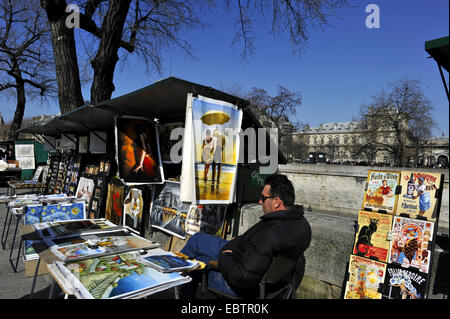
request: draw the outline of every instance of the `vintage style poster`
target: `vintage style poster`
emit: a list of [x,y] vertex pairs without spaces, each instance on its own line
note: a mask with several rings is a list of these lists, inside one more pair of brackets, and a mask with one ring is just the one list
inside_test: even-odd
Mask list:
[[116,138],[116,159],[118,166],[119,176],[125,183],[130,184],[163,183],[164,177],[161,160],[159,145],[158,131],[156,125],[145,118],[131,117],[116,117],[115,122],[116,128],[115,132]]
[[400,180],[400,172],[395,172],[379,171],[369,170],[367,181],[367,189],[364,196],[362,210],[381,211],[386,212],[395,215],[397,199],[396,190]]
[[191,279],[175,272],[169,273],[163,273],[153,268],[142,263],[138,253],[128,253],[118,254],[78,261],[65,264],[59,262],[55,263],[65,279],[69,281],[71,286],[76,288],[76,297],[86,299],[105,299],[126,298],[151,289],[177,282],[182,283],[189,282]]
[[359,256],[351,255],[349,265],[349,276],[346,287],[344,299],[382,299],[382,289],[385,277],[386,269],[386,263],[376,261]]
[[192,179],[192,186],[195,190],[195,203],[200,204],[227,204],[233,202],[235,198],[235,185],[237,173],[237,167],[239,155],[240,142],[239,133],[242,121],[242,111],[232,104],[199,96],[192,99],[193,152],[194,162],[193,166],[195,179]]
[[214,235],[221,235],[218,234],[221,230],[224,223],[226,210],[226,206],[206,205],[190,205],[188,213],[186,223],[186,232],[191,235],[197,232],[202,232]]
[[439,213],[437,204],[440,199],[436,198],[436,194],[441,186],[441,181],[443,174],[439,173],[420,172],[402,171],[401,174],[401,193],[398,199],[397,214],[404,214],[413,218],[422,217],[428,220],[435,221]]
[[407,269],[403,268],[394,264],[388,264],[386,273],[385,282],[383,289],[383,298],[392,299],[424,299],[426,294],[427,284],[427,276],[419,271],[412,269],[413,268]]
[[425,273],[428,273],[431,259],[431,251],[434,232],[434,222],[395,216],[392,228],[392,237],[390,249],[390,255],[389,262],[398,264],[405,268],[415,268]]
[[129,227],[139,232],[140,233],[142,229],[143,223],[143,214],[144,204],[143,193],[142,189],[137,188],[132,186],[129,190],[124,201],[124,210],[123,208],[124,216],[124,225]]
[[122,185],[117,185],[113,183],[109,183],[108,185],[106,205],[105,208],[105,218],[113,223],[117,225],[123,225],[123,211],[124,195],[124,191],[125,187]]
[[360,255],[369,258],[376,258],[378,261],[387,262],[389,251],[390,242],[388,240],[388,235],[391,229],[393,216],[387,214],[365,211],[360,211],[358,215],[358,232],[356,236],[353,250],[353,254]]
[[156,185],[150,210],[150,224],[151,226],[183,239],[186,237],[186,231],[185,229],[186,219],[189,207],[189,203],[180,202],[180,183],[167,181],[162,185]]

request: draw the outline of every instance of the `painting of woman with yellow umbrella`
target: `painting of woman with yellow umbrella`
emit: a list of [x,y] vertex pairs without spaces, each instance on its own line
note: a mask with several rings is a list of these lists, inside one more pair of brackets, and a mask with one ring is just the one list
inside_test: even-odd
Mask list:
[[195,147],[194,145],[195,185],[197,203],[211,204],[214,203],[229,203],[233,201],[239,146],[239,137],[238,133],[240,129],[242,120],[242,111],[238,110],[236,106],[225,102],[200,97],[193,99],[192,111],[193,121]]

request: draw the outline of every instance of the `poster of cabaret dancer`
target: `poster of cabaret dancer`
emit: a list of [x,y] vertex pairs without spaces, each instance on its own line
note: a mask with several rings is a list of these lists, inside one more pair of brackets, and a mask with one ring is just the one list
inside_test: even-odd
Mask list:
[[358,256],[351,255],[349,265],[349,278],[346,284],[344,299],[382,299],[382,293],[381,289],[385,278],[386,268],[386,264],[384,263]]
[[[193,151],[190,155],[193,160],[191,160],[191,166],[194,171],[191,174],[196,177],[191,179],[193,183],[190,187],[194,187],[195,193],[193,196],[197,204],[227,204],[234,201],[235,193],[235,186],[240,143],[239,133],[242,121],[242,111],[232,104],[199,96],[188,100],[192,101],[191,105],[192,123],[192,131]],[[183,156],[186,148],[183,147]]]
[[438,216],[438,210],[439,208],[437,204],[440,199],[436,198],[436,193],[441,187],[442,174],[438,173],[419,172],[401,171],[401,182],[402,190],[398,199],[397,214],[405,214],[412,218],[425,218],[428,220],[435,221]]
[[358,215],[358,233],[357,233],[353,250],[353,254],[363,256],[368,258],[375,257],[378,261],[387,262],[389,249],[389,242],[387,238],[392,226],[392,215],[380,213],[364,211],[360,211]]
[[187,214],[190,204],[186,203],[180,201],[180,182],[175,182],[167,181],[161,185],[156,185],[150,210],[150,225],[156,228],[173,235],[182,239],[186,238],[186,231],[185,227]]
[[155,124],[144,118],[126,116],[115,118],[116,156],[116,160],[118,165],[119,177],[127,184],[163,183],[164,177],[161,161],[157,128]]
[[391,232],[392,236],[390,251],[389,263],[396,263],[405,268],[414,268],[424,273],[428,273],[431,259],[431,242],[433,238],[434,230],[434,222],[395,216]]
[[424,299],[427,286],[427,276],[419,271],[412,269],[406,269],[394,264],[388,264],[387,267],[385,282],[383,290],[383,299]]
[[400,172],[390,172],[369,170],[367,181],[367,189],[364,196],[362,210],[368,209],[372,211],[383,211],[391,214],[395,213],[397,196],[395,192],[400,179]]

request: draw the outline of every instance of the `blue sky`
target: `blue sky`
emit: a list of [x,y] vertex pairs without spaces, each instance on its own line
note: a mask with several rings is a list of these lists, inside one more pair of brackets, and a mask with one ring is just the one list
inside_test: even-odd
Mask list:
[[[297,110],[297,119],[312,126],[334,121],[348,121],[357,116],[361,104],[369,102],[371,94],[376,94],[390,83],[406,78],[421,80],[425,95],[432,103],[434,107],[432,114],[439,127],[433,130],[434,136],[449,135],[449,105],[437,66],[433,59],[429,59],[425,48],[425,41],[449,35],[449,0],[378,0],[362,1],[350,0],[356,7],[337,10],[337,17],[330,17],[331,26],[327,26],[320,30],[309,29],[309,44],[300,56],[293,56],[288,34],[275,39],[269,33],[268,24],[261,21],[254,26],[257,33],[255,56],[245,64],[240,63],[240,51],[230,46],[234,32],[233,22],[227,14],[217,10],[204,18],[211,25],[208,29],[190,31],[185,35],[195,50],[195,54],[199,60],[193,61],[176,49],[163,55],[163,70],[161,74],[146,74],[141,62],[134,58],[122,69],[116,68],[114,83],[116,87],[113,97],[128,93],[171,75],[190,81],[224,90],[238,87],[244,91],[256,87],[264,88],[271,95],[276,95],[277,85],[282,85],[290,90],[300,92],[303,98],[302,106]],[[29,117],[41,114],[55,114],[59,111],[56,102],[42,105],[36,101],[27,105],[25,116]],[[366,6],[372,3],[380,7],[380,29],[367,29],[364,20],[370,14],[365,12]],[[14,99],[8,99],[8,103],[1,111],[5,121],[11,121],[15,107]],[[90,84],[83,88],[84,99],[89,99]],[[448,72],[444,71],[448,82]]]

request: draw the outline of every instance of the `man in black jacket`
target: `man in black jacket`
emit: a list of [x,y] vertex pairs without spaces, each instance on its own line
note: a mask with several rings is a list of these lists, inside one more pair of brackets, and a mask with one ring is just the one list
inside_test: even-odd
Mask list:
[[259,289],[259,283],[263,277],[272,261],[275,257],[282,256],[295,263],[308,247],[311,239],[311,228],[304,215],[302,206],[294,205],[295,197],[294,187],[286,176],[276,174],[266,178],[264,188],[259,202],[262,206],[264,214],[259,222],[249,229],[243,234],[228,241],[216,237],[198,233],[191,238],[181,252],[187,255],[204,261],[213,260],[218,260],[218,267],[221,273],[213,272],[208,279],[209,285],[225,292],[243,297],[257,297]]

